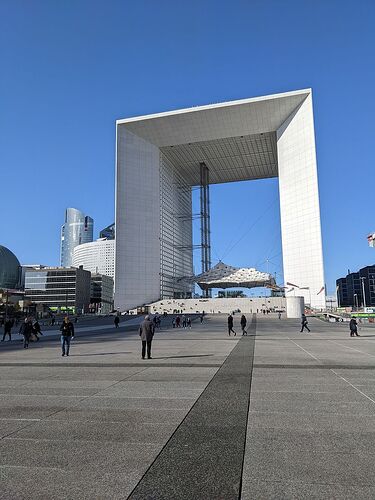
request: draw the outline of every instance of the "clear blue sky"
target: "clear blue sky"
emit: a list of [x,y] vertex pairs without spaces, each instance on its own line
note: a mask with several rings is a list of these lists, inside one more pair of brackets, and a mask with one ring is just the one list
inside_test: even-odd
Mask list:
[[[169,1],[23,0],[1,0],[0,5],[0,146],[1,192],[0,243],[10,248],[23,263],[57,264],[59,259],[59,230],[67,206],[77,207],[94,218],[96,232],[114,220],[114,174],[115,120],[119,118],[309,87],[313,89],[326,279],[329,291],[334,291],[334,280],[347,272],[375,262],[375,250],[367,247],[366,234],[375,230],[374,201],[375,173],[374,151],[375,81],[375,2],[371,0],[295,0]],[[277,180],[212,186],[213,259],[220,257],[230,264],[266,268],[265,259],[270,258],[269,271],[281,272],[279,216],[277,204]],[[241,238],[240,242],[227,252]]]

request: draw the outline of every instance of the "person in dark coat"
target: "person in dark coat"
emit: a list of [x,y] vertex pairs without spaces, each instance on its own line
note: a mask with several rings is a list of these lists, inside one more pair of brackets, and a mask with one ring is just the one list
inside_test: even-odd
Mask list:
[[155,329],[153,321],[151,321],[149,315],[147,315],[144,320],[140,325],[139,334],[141,338],[142,344],[142,359],[145,359],[146,349],[147,345],[147,355],[148,359],[152,359],[151,356],[151,346],[154,334]]
[[41,328],[39,322],[36,320],[33,326],[33,332],[35,335],[38,342],[39,340],[38,334],[39,335],[43,335],[42,331],[41,333]]
[[28,349],[29,345],[30,338],[33,332],[33,326],[32,322],[30,318],[25,318],[24,324],[23,322],[21,326],[19,333],[24,336],[23,337],[24,339],[24,343],[23,347]]
[[119,324],[119,316],[116,315],[114,320],[115,328],[118,328]]
[[242,314],[240,321],[240,323],[242,331],[242,335],[247,335],[247,331],[245,330],[247,322],[247,320],[244,314]]
[[[70,347],[70,343],[73,338],[74,340],[74,327],[72,322],[70,321],[68,316],[66,316],[63,321],[60,328],[61,334],[61,338],[62,356],[66,356],[65,355],[69,356]],[[65,347],[66,345],[66,349],[65,351]]]
[[301,323],[301,328],[300,332],[302,333],[304,331],[305,327],[310,334],[310,330],[307,325],[308,323],[307,319],[305,315],[306,314],[302,314]]
[[357,326],[357,322],[355,318],[353,317],[352,317],[349,324],[350,331],[350,335],[351,337],[356,336],[360,336],[358,333]]
[[234,334],[234,336],[236,336],[236,332],[233,329],[233,316],[230,314],[229,313],[228,320],[228,333],[229,337],[232,331]]
[[5,321],[4,326],[4,331],[2,341],[4,341],[7,334],[9,337],[9,341],[11,341],[11,331],[13,324],[13,322],[9,319]]

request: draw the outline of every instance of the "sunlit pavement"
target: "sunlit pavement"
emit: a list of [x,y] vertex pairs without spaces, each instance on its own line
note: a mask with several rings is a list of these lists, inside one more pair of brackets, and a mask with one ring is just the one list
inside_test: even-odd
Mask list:
[[164,328],[156,333],[151,360],[141,360],[139,338],[136,329],[107,329],[79,336],[73,341],[69,358],[61,356],[58,338],[49,338],[24,350],[20,342],[0,351],[0,498],[104,499],[109,498],[203,499],[258,498],[375,498],[374,434],[375,430],[375,329],[362,328],[360,338],[349,338],[348,324],[330,324],[310,319],[311,334],[299,332],[299,320],[279,320],[272,316],[249,318],[248,337],[239,336],[239,317],[235,316],[236,337],[226,335],[226,315],[209,317],[202,325],[196,320],[191,330]]

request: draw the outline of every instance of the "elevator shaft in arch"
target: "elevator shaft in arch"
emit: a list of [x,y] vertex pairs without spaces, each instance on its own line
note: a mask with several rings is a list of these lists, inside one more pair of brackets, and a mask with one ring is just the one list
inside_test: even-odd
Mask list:
[[[200,209],[201,231],[201,265],[202,273],[207,272],[211,267],[211,252],[210,229],[210,210],[209,187],[209,170],[204,162],[200,162]],[[205,290],[205,296],[210,296],[210,290]]]

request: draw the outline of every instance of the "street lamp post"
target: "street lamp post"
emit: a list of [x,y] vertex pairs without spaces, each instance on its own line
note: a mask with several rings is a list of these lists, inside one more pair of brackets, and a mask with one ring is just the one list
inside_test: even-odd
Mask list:
[[364,310],[366,308],[366,304],[365,291],[364,280],[367,278],[363,277],[360,277],[360,279],[362,283],[363,302],[363,306]]
[[358,298],[356,292],[354,295],[354,305],[357,311],[358,307]]

